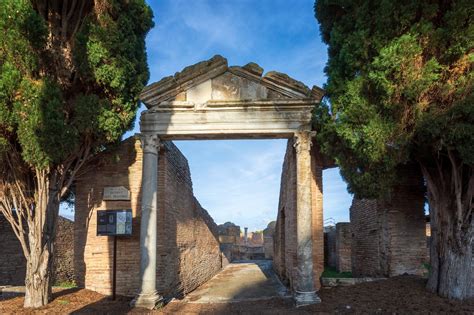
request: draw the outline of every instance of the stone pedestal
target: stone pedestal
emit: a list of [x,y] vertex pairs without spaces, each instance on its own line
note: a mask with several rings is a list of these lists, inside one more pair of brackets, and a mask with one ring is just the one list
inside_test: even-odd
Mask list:
[[142,142],[143,154],[142,179],[141,223],[140,228],[140,286],[138,294],[130,304],[135,307],[142,307],[152,309],[158,306],[162,303],[162,297],[156,292],[156,280],[157,226],[157,202],[158,180],[158,155],[160,138],[156,135],[150,135],[142,134],[140,137]]
[[317,294],[314,286],[313,273],[312,240],[312,214],[311,191],[311,156],[310,152],[312,142],[313,132],[296,132],[295,137],[294,146],[296,150],[297,191],[297,262],[296,275],[294,285],[295,295],[294,297],[297,307],[317,303],[321,301]]

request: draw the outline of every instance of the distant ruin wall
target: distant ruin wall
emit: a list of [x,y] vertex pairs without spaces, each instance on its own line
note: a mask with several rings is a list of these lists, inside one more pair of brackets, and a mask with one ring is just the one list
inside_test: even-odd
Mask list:
[[[26,261],[20,244],[9,223],[4,216],[0,214],[0,242],[1,246],[0,255],[0,285],[24,285],[26,270]],[[52,275],[52,281],[53,285],[59,283],[70,282],[74,280],[73,252],[73,242],[74,238],[73,231],[73,222],[63,217],[59,217],[53,262],[54,269]]]
[[[139,140],[132,137],[123,142],[117,150],[106,154],[103,160],[96,168],[79,179],[76,184],[76,197],[75,262],[77,273],[77,281],[79,285],[104,294],[111,294],[112,286],[112,261],[113,237],[97,236],[97,210],[114,209],[132,209],[133,217],[133,234],[129,237],[119,237],[117,243],[117,294],[131,296],[136,295],[139,285],[140,247],[140,212],[142,165],[142,151]],[[167,297],[179,296],[191,291],[212,277],[220,270],[222,265],[217,230],[217,226],[207,212],[199,203],[193,195],[192,185],[188,163],[185,158],[172,142],[164,142],[159,153],[158,183],[157,292]],[[103,188],[107,186],[125,186],[131,193],[131,201],[102,201]]]
[[336,259],[336,268],[337,272],[351,272],[352,268],[351,261],[351,254],[352,238],[351,227],[350,223],[342,222],[336,224],[336,236],[335,234],[336,244],[335,253]]
[[422,275],[424,271],[423,263],[427,261],[424,207],[424,189],[421,175],[416,167],[405,167],[398,170],[399,182],[395,187],[390,197],[384,200],[353,199],[350,214],[353,235],[352,244],[352,268],[354,276],[371,276],[375,277],[400,275],[404,273]]
[[327,259],[326,259],[328,267],[335,268],[336,268],[336,227],[334,226],[330,226],[332,227],[326,228],[327,232],[325,233],[326,249]]
[[[293,138],[288,141],[282,172],[278,213],[274,238],[274,267],[281,280],[292,288],[296,273],[297,262],[296,215],[296,154],[293,144]],[[324,269],[324,242],[322,208],[322,173],[323,165],[316,146],[313,146],[311,153],[312,175],[311,189],[312,197],[312,223],[313,245],[313,272],[316,289],[320,289],[320,277]]]
[[330,226],[325,228],[325,263],[328,267],[336,269],[337,272],[351,272],[352,268],[351,261],[351,255],[352,239],[350,223],[342,222],[335,225],[337,226]]
[[264,228],[263,234],[264,240],[263,238],[264,249],[265,259],[273,259],[274,255],[274,239],[275,231],[276,221],[271,221],[267,226],[265,230]]

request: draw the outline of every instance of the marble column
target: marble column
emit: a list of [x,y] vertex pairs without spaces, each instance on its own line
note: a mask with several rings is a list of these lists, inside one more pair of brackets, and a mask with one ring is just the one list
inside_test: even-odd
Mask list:
[[312,176],[311,167],[311,152],[312,139],[314,132],[305,131],[295,133],[294,146],[296,150],[297,189],[297,198],[296,202],[297,206],[297,262],[294,286],[295,293],[294,297],[297,307],[317,303],[321,301],[316,292],[314,285],[313,275],[312,238],[312,209],[311,180]]
[[156,282],[157,230],[157,203],[158,181],[158,155],[160,140],[157,135],[140,134],[143,154],[142,175],[142,181],[141,194],[142,192],[141,207],[140,240],[140,285],[138,294],[132,302],[132,306],[152,309],[158,306],[162,303],[162,297],[156,292]]

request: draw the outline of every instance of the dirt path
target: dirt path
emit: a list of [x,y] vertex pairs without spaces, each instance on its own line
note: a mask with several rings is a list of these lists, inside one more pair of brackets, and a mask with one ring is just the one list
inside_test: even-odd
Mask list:
[[262,261],[247,261],[235,262],[227,266],[209,281],[192,292],[184,299],[184,302],[191,303],[223,303],[242,302],[256,300],[263,300],[273,298],[278,298],[291,297],[284,286],[279,281],[273,270],[271,261],[260,260]]
[[37,310],[26,310],[22,309],[23,297],[8,298],[4,300],[0,299],[0,314],[143,314],[287,314],[344,313],[411,314],[444,314],[448,313],[457,314],[474,314],[474,299],[462,302],[443,299],[425,290],[425,280],[418,277],[408,276],[401,276],[386,280],[360,284],[348,287],[340,287],[328,289],[322,289],[319,293],[323,301],[321,304],[295,309],[291,299],[279,298],[267,299],[256,301],[248,301],[220,303],[190,303],[186,300],[171,302],[162,309],[151,312],[143,309],[131,309],[128,305],[130,298],[122,298],[116,301],[110,301],[107,297],[88,290],[70,289],[55,292],[53,301],[47,307]]

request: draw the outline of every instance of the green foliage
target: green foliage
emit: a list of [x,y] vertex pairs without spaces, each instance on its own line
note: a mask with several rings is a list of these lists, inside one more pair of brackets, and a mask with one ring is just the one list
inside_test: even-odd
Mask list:
[[65,280],[67,281],[58,282],[54,284],[55,287],[66,288],[76,288],[77,286],[77,285],[74,280],[70,281]]
[[337,272],[336,268],[326,266],[322,275],[323,278],[353,278],[352,273],[350,272],[340,272],[342,273]]
[[473,95],[474,3],[470,1],[448,1],[443,3],[431,1],[374,1],[318,0],[315,4],[315,11],[323,39],[329,46],[329,59],[325,71],[329,79],[325,87],[328,98],[324,104],[314,112],[314,125],[324,152],[335,158],[341,169],[341,173],[348,183],[350,191],[362,197],[377,197],[387,192],[393,184],[397,167],[410,161],[427,161],[444,150],[454,150],[463,163],[473,166],[474,158],[474,99]]
[[[68,157],[75,154],[87,143],[93,151],[103,150],[106,146],[118,142],[125,131],[132,128],[138,105],[138,95],[149,78],[145,48],[145,36],[153,25],[151,9],[141,0],[119,0],[99,1],[85,12],[79,27],[73,35],[62,43],[52,42],[47,34],[57,26],[38,12],[29,0],[0,0],[0,164],[5,156],[1,153],[13,148],[18,149],[25,163],[33,168],[44,169],[59,165]],[[70,73],[64,81],[62,73]],[[56,47],[51,44],[64,46]],[[59,63],[63,60],[71,61]]]

